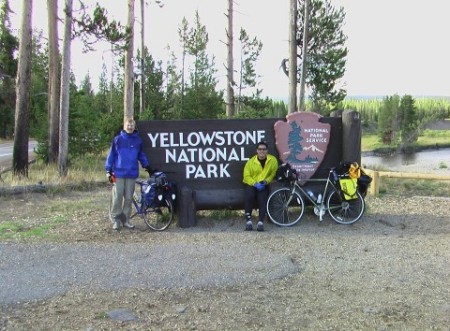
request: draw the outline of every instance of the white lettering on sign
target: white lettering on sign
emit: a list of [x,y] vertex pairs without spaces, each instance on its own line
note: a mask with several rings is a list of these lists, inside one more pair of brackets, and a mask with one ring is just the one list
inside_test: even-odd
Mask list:
[[200,145],[205,146],[212,146],[237,145],[239,146],[251,144],[255,144],[265,138],[265,130],[256,130],[254,131],[233,131],[193,132],[186,133],[182,132],[175,133],[171,132],[157,133],[147,133],[151,143],[151,147],[161,147],[165,148],[174,147],[196,147]]
[[224,164],[216,164],[196,165],[190,164],[186,165],[186,179],[199,178],[227,178],[231,177],[227,169],[230,164]]
[[241,161],[246,161],[249,159],[245,155],[245,146],[250,145],[255,145],[260,141],[265,140],[265,130],[254,130],[242,131],[182,132],[165,132],[147,133],[152,148],[165,148],[165,163],[186,163],[186,179],[228,178],[231,177],[228,169],[230,162]]
[[303,130],[305,133],[309,133],[309,137],[306,137],[305,140],[306,143],[326,143],[328,138],[324,137],[324,133],[328,135],[329,130],[326,128],[307,128]]
[[166,155],[165,162],[168,163],[172,162],[177,163],[191,163],[231,161],[245,161],[249,159],[245,155],[245,151],[244,147],[236,148],[228,147],[230,148],[222,147],[220,148],[208,148],[204,149],[202,148],[194,149],[196,148],[180,149],[165,149]]

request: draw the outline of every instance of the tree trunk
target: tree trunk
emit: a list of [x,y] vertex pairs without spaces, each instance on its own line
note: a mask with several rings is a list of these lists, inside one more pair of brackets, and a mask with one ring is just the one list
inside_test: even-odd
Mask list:
[[32,34],[31,20],[32,12],[32,0],[23,0],[22,5],[22,19],[20,33],[19,55],[16,85],[16,98],[15,121],[13,157],[13,162],[14,176],[19,177],[23,176],[28,177],[28,154],[29,132],[30,91],[31,77]]
[[145,108],[144,101],[144,87],[145,71],[144,50],[145,45],[144,44],[144,32],[145,22],[144,7],[145,1],[141,0],[141,61],[140,66],[141,66],[140,93],[140,114],[142,114]]
[[297,84],[297,42],[296,38],[297,28],[297,0],[290,0],[290,11],[289,34],[289,84],[289,89],[288,112],[290,114],[296,112]]
[[66,0],[65,5],[64,33],[63,48],[63,60],[61,74],[61,87],[60,110],[59,144],[59,153],[58,158],[59,176],[64,178],[67,174],[68,148],[68,137],[69,115],[70,78],[71,47],[72,14],[72,6],[73,0]]
[[124,119],[129,118],[134,118],[134,76],[133,65],[132,58],[133,60],[134,34],[134,0],[128,0],[128,27],[130,30],[130,34],[129,39],[127,44],[127,48],[125,58],[125,68],[124,101]]
[[227,18],[228,16],[227,47],[228,51],[227,60],[227,117],[231,118],[235,115],[234,92],[234,84],[233,51],[233,0],[228,0],[228,13]]
[[49,71],[48,94],[48,161],[50,163],[55,163],[58,155],[59,141],[59,97],[60,99],[59,90],[59,57],[58,40],[57,17],[57,0],[47,0],[48,14],[48,35],[49,39],[48,46],[48,61]]
[[301,74],[300,86],[299,105],[299,111],[305,111],[305,85],[307,66],[307,51],[308,41],[309,19],[309,0],[305,0],[304,26],[303,45],[302,57]]

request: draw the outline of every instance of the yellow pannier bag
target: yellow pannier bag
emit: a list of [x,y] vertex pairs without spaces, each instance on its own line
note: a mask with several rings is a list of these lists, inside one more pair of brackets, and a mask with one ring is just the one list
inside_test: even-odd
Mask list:
[[357,197],[357,179],[355,178],[341,178],[339,181],[340,187],[343,194],[345,200],[349,200],[356,199]]

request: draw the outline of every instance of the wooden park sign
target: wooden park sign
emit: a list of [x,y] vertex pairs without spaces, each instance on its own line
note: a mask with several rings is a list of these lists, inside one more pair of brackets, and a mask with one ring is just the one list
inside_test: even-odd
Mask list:
[[269,147],[269,152],[277,157],[281,163],[290,162],[309,178],[321,178],[327,175],[327,167],[336,166],[342,159],[342,121],[340,117],[324,117],[310,112],[302,112],[286,116],[286,120],[276,119],[191,120],[163,121],[137,121],[137,128],[144,142],[144,148],[151,166],[167,173],[169,178],[177,184],[179,198],[177,204],[178,223],[182,228],[196,225],[196,211],[212,209],[243,209],[243,196],[244,187],[242,183],[243,169],[246,161],[256,153],[256,146],[259,141],[266,141]]

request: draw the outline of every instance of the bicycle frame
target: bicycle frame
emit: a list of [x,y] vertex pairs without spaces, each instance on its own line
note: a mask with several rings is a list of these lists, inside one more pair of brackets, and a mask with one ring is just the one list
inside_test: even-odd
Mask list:
[[330,178],[332,174],[335,174],[335,170],[333,167],[329,172],[327,179],[310,179],[306,182],[326,182],[324,189],[322,193],[322,198],[319,203],[310,197],[308,193],[304,188],[300,186],[297,180],[293,181],[293,185],[291,182],[291,195],[290,199],[294,198],[294,192],[300,193],[310,201],[314,207],[316,215],[320,217],[320,221],[323,221],[323,217],[328,209],[325,202],[327,197],[329,193],[328,189],[331,187],[330,189],[334,190],[337,194],[341,194],[333,183]]
[[[141,215],[145,214],[146,210],[146,208],[144,200],[141,193],[138,194],[135,189],[135,191],[133,195],[132,202],[135,208],[136,212],[132,214],[130,218],[132,218],[136,216],[137,215]],[[141,188],[145,181],[137,180],[136,179],[136,183],[138,183]]]

